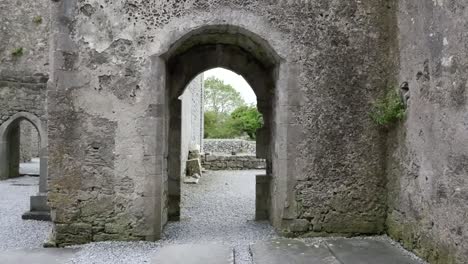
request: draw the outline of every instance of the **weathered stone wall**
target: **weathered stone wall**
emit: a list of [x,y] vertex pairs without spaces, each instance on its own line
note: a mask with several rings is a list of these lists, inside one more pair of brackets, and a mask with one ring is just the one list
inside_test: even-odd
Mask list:
[[45,122],[45,105],[46,83],[48,79],[48,60],[49,56],[48,49],[48,42],[50,19],[49,0],[40,0],[31,2],[27,2],[19,0],[0,1],[0,125],[13,115],[19,112],[29,112],[35,115]]
[[389,234],[395,239],[401,241],[404,246],[435,264],[468,263],[468,96],[468,6],[465,0],[444,1],[400,0],[398,21],[400,30],[400,83],[408,82],[410,97],[406,121],[389,135],[388,177],[388,197],[389,205],[387,222]]
[[204,152],[209,153],[213,153],[211,154],[218,153],[230,154],[233,152],[239,153],[243,153],[256,154],[256,142],[252,141],[237,139],[203,139],[203,146]]
[[[304,228],[294,231],[322,233],[381,233],[384,229],[386,205],[383,145],[383,135],[368,117],[371,102],[385,91],[393,77],[393,51],[395,35],[395,6],[387,0],[315,1],[234,1],[230,0],[164,1],[69,1],[54,2],[53,71],[48,96],[50,162],[49,201],[53,210],[56,242],[61,245],[111,239],[128,240],[157,238],[166,213],[168,182],[165,172],[170,167],[179,165],[167,164],[165,146],[171,148],[171,142],[160,142],[170,132],[167,128],[167,95],[159,87],[165,84],[164,72],[166,68],[159,56],[164,54],[177,37],[206,25],[218,27],[236,37],[243,35],[275,51],[281,57],[275,72],[278,76],[271,113],[273,138],[271,155],[275,161],[269,166],[273,175],[270,219],[277,229],[286,230],[298,220]],[[259,58],[268,55],[269,50],[252,48],[249,52]],[[232,39],[219,39],[215,41],[233,43]]]
[[216,155],[202,155],[202,164],[203,168],[210,170],[243,170],[266,169],[265,159],[259,159],[254,155],[220,155],[214,154]]
[[40,144],[39,135],[37,129],[28,121],[24,120],[20,122],[20,158],[21,162],[29,162],[33,158],[39,157]]
[[201,147],[203,125],[202,121],[203,111],[202,106],[203,102],[202,98],[203,86],[203,75],[199,75],[187,85],[184,93],[180,98],[182,105],[182,121],[181,127],[182,131],[181,148],[181,171],[184,176],[185,174],[185,169],[189,151],[190,150],[197,145]]
[[33,128],[32,124],[26,121],[22,121],[20,124],[20,161],[23,162],[27,162],[31,161],[32,157],[32,147],[33,149],[32,134]]

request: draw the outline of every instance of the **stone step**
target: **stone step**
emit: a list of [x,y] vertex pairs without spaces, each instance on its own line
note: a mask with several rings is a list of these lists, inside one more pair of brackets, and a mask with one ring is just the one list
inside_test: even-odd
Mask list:
[[161,248],[152,259],[151,263],[154,264],[234,264],[234,259],[233,248],[224,245],[214,244],[181,244],[179,245],[172,245]]

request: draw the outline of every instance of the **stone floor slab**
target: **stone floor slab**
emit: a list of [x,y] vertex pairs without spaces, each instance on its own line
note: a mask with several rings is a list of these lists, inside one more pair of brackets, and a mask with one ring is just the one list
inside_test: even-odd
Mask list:
[[403,254],[401,250],[387,241],[382,241],[370,239],[354,238],[343,238],[330,240],[325,242],[334,255],[344,264],[420,264],[419,260],[413,259],[407,255]]
[[50,248],[46,249],[42,248],[38,248],[36,249],[26,249],[12,250],[4,251],[0,252],[0,263],[5,264],[18,264],[22,263],[33,264],[62,264],[67,262],[79,249],[62,249]]
[[234,262],[233,249],[228,246],[216,244],[183,244],[179,245],[172,245],[163,247],[160,251],[157,252],[151,263],[156,264],[233,264]]
[[341,264],[331,253],[325,245],[316,243],[318,244],[307,245],[301,241],[290,239],[274,239],[276,240],[258,242],[250,247],[253,258],[254,264]]

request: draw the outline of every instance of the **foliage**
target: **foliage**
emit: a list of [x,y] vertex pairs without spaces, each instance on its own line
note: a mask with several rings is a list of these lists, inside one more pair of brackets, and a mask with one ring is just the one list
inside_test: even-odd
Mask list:
[[256,139],[256,131],[263,126],[263,120],[262,116],[258,111],[256,107],[252,106],[240,106],[235,110],[231,113],[231,117],[232,123],[231,125],[235,131],[243,132],[247,134],[250,139]]
[[204,116],[204,138],[234,138],[239,135],[238,131],[234,131],[231,122],[230,115],[224,114],[218,114],[213,111],[205,111]]
[[262,116],[254,106],[240,106],[233,111],[230,115],[226,114],[218,114],[213,111],[206,111],[204,114],[204,138],[237,138],[241,137],[246,133],[250,139],[256,139],[256,130],[263,125]]
[[36,24],[41,24],[43,20],[41,16],[36,16],[33,18],[33,22]]
[[12,52],[12,56],[17,57],[18,57],[22,56],[24,51],[22,47],[18,47],[20,48],[15,48]]
[[371,112],[371,118],[379,125],[384,126],[388,126],[398,121],[403,119],[405,116],[405,106],[402,99],[398,93],[395,89],[391,89],[382,99],[378,100],[374,103],[373,108]]
[[217,78],[213,77],[209,77],[204,81],[205,89],[205,94],[204,98],[205,102],[205,110],[212,111],[217,114],[228,114],[238,107],[244,105],[245,103],[239,92],[234,89],[231,85],[225,83],[221,80]]

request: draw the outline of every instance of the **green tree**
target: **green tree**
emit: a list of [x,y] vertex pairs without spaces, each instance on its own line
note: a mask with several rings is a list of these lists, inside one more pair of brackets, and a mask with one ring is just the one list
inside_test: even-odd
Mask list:
[[230,122],[229,126],[235,131],[240,134],[245,133],[249,136],[250,139],[256,139],[256,131],[263,126],[263,120],[262,116],[259,112],[255,106],[244,106],[237,107],[231,114]]
[[234,129],[234,127],[230,124],[232,123],[230,115],[221,113],[222,114],[218,114],[213,111],[205,111],[204,116],[204,138],[234,138],[240,136],[240,132]]
[[239,92],[234,89],[231,85],[225,83],[221,80],[215,77],[209,77],[204,81],[205,88],[204,103],[206,111],[213,111],[216,115],[225,114],[229,114],[235,109],[240,106],[245,105],[245,103]]

